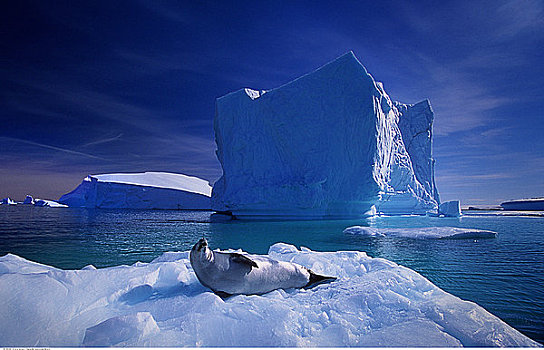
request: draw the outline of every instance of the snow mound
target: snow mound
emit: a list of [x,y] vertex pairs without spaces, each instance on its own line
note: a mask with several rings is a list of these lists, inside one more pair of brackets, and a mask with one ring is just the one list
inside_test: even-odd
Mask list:
[[299,250],[290,245],[279,243],[269,248],[269,256],[277,260],[295,262],[320,273],[338,277],[337,281],[307,290],[300,289],[276,290],[263,295],[237,296],[222,300],[199,283],[190,265],[187,252],[173,252],[164,254],[150,263],[137,263],[131,266],[119,266],[101,269],[63,270],[35,263],[10,254],[0,258],[0,300],[0,341],[3,346],[51,347],[56,346],[127,346],[131,347],[154,346],[207,346],[282,346],[286,347],[317,346],[420,346],[433,347],[478,346],[526,347],[539,345],[474,303],[465,301],[445,292],[414,271],[384,259],[368,257],[365,253],[356,251],[314,252],[306,248]]
[[354,55],[351,51],[314,71],[277,88],[262,93],[251,89],[242,89],[217,99],[214,126],[217,155],[223,171],[222,177],[213,185],[212,208],[217,211],[230,212],[236,217],[244,219],[257,219],[273,217],[302,219],[349,218],[373,215],[376,211],[385,215],[417,214],[422,215],[438,206],[439,198],[434,179],[434,160],[432,156],[432,126],[435,117],[428,101],[412,105],[396,103],[386,94],[382,83],[376,82]]
[[58,201],[71,207],[102,208],[156,209],[211,209],[210,198],[212,189],[208,182],[200,178],[179,174],[159,172],[147,172],[143,173],[126,173],[90,175],[73,191],[62,196]]
[[491,238],[495,238],[497,233],[493,231],[468,228],[450,227],[430,227],[408,228],[382,228],[358,226],[353,226],[345,229],[342,233],[357,235],[375,237],[398,237],[405,238],[428,239],[468,239]]
[[88,328],[85,333],[85,337],[82,346],[100,346],[104,344],[109,344],[117,346],[122,346],[125,341],[134,340],[137,342],[159,332],[159,329],[151,314],[147,312],[137,312],[139,313],[113,317],[106,320],[95,326]]

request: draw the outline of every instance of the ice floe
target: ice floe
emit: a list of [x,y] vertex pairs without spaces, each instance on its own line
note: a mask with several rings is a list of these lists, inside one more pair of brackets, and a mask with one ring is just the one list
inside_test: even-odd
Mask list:
[[79,270],[63,270],[29,261],[17,256],[9,254],[0,258],[0,341],[3,346],[177,346],[425,346],[429,347],[484,346],[526,347],[539,345],[474,303],[462,300],[442,290],[414,271],[381,258],[371,258],[364,253],[355,251],[318,252],[279,243],[269,248],[269,256],[277,260],[295,262],[320,273],[339,277],[337,281],[306,290],[302,289],[276,290],[263,295],[239,295],[223,300],[200,284],[191,268],[187,252],[168,252],[149,263],[95,269],[90,267]]
[[383,228],[359,226],[347,227],[343,232],[349,234],[374,237],[398,237],[405,238],[428,239],[465,239],[488,238],[492,238],[496,237],[497,233],[493,231],[469,228],[451,227],[429,227],[407,228]]

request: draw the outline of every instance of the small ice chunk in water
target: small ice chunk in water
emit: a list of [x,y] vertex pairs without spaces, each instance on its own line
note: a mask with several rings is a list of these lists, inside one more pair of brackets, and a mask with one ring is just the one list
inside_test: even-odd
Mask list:
[[442,214],[449,217],[457,217],[461,216],[461,214],[460,201],[456,200],[454,201],[449,201],[441,203],[438,210],[439,214]]
[[342,231],[347,234],[375,237],[393,237],[406,238],[429,239],[464,239],[487,238],[492,238],[496,237],[497,233],[493,231],[469,228],[449,227],[430,227],[408,228],[382,228],[359,226],[351,226]]

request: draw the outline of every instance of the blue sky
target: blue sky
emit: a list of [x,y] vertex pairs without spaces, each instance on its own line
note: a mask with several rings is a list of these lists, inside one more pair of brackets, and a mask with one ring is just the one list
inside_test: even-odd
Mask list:
[[172,171],[198,176],[213,182],[222,174],[215,156],[212,124],[215,98],[243,87],[271,89],[313,70],[351,49],[377,81],[382,81],[391,98],[409,104],[428,98],[435,112],[434,141],[437,183],[442,200],[461,199],[462,204],[496,204],[505,199],[544,196],[544,120],[542,102],[544,87],[544,1],[514,1],[436,1],[263,2],[61,1],[48,2],[16,1],[4,6],[0,22],[2,55],[0,62],[0,195],[22,199],[26,193],[53,199],[74,188],[87,174],[142,171]]

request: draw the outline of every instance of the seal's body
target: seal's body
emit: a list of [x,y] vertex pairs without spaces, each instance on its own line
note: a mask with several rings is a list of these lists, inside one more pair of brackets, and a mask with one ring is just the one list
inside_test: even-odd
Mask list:
[[276,289],[297,288],[308,288],[318,284],[332,281],[337,278],[317,275],[310,270],[300,265],[294,263],[278,261],[264,256],[253,255],[249,256],[236,253],[221,252],[210,250],[206,241],[203,237],[195,244],[190,253],[190,261],[198,279],[205,286],[222,295],[243,294],[263,294]]

